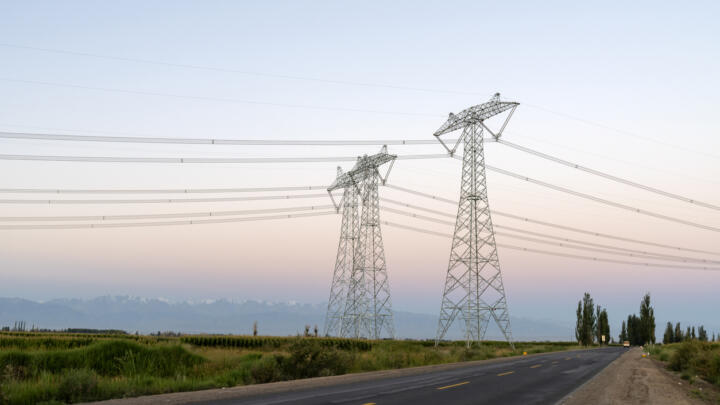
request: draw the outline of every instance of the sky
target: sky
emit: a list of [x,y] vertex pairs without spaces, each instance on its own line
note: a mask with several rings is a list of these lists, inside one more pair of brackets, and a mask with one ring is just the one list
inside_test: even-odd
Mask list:
[[[602,6],[578,2],[492,2],[154,1],[96,2],[86,1],[4,1],[0,9],[0,131],[61,134],[279,140],[430,139],[449,114],[486,101],[497,91],[505,100],[521,102],[503,136],[507,140],[614,175],[704,202],[720,204],[720,126],[714,116],[720,103],[718,3],[603,2]],[[340,216],[207,225],[79,230],[0,230],[0,296],[45,300],[62,297],[89,298],[104,294],[161,297],[175,300],[217,298],[320,303],[327,300],[340,229]],[[548,256],[502,248],[498,249],[511,314],[572,324],[577,303],[586,290],[608,311],[613,328],[638,308],[643,293],[652,293],[660,330],[665,321],[701,324],[720,330],[716,315],[720,272],[631,266]],[[217,164],[86,163],[0,160],[0,188],[199,188],[327,185],[334,179],[337,163]],[[494,210],[619,236],[719,252],[717,233],[606,206],[495,173],[488,173],[489,200]],[[242,157],[355,156],[378,152],[379,146],[261,146],[165,145],[0,139],[1,154],[152,157]],[[498,144],[486,144],[486,163],[567,188],[685,220],[720,228],[720,212],[659,196],[549,162]],[[438,313],[451,240],[389,227],[382,228],[394,307],[409,312]],[[171,204],[120,204],[83,205],[1,204],[1,216],[115,215],[252,209],[330,204],[327,197],[313,200]],[[458,197],[461,165],[456,159],[399,160],[390,174],[389,183],[453,199]],[[495,217],[496,224],[635,249],[651,249]],[[384,188],[381,195],[453,214],[454,207]],[[453,228],[383,212],[383,219],[449,234]],[[542,245],[498,235],[499,243],[601,257],[610,256]],[[390,146],[390,152],[400,155],[443,152],[439,145]],[[61,198],[47,195],[4,194],[4,198]]]

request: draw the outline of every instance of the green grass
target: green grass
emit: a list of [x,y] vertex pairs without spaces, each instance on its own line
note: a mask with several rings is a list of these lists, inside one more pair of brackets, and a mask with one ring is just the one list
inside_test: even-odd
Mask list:
[[269,382],[368,371],[400,368],[519,355],[524,351],[530,354],[576,348],[575,343],[559,342],[533,343],[517,343],[514,351],[504,342],[487,342],[466,350],[464,342],[444,342],[436,349],[433,341],[401,341],[393,340],[371,341],[325,338],[300,338],[205,336],[191,336],[180,338],[160,338],[101,335],[45,334],[8,335],[0,335],[0,404],[68,403]]

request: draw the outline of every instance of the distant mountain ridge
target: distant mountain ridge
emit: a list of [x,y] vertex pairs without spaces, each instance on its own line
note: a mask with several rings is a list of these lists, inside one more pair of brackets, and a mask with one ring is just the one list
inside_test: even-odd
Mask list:
[[[15,321],[25,321],[29,329],[34,325],[40,328],[55,329],[77,328],[120,329],[132,332],[147,333],[161,331],[174,331],[186,333],[212,333],[251,334],[253,322],[258,321],[260,335],[294,335],[303,331],[305,325],[317,325],[322,330],[326,306],[322,304],[308,304],[293,302],[280,303],[253,301],[231,301],[225,299],[175,302],[159,298],[146,298],[126,296],[103,296],[92,299],[54,299],[43,303],[19,298],[0,298],[0,326],[12,326]],[[567,328],[551,322],[522,318],[511,318],[513,332],[515,340],[570,340],[572,331]],[[437,324],[437,315],[395,311],[396,337],[418,339],[435,337]],[[459,326],[451,331],[449,338],[460,338],[462,334]],[[487,338],[500,338],[499,334],[494,334],[490,328]]]

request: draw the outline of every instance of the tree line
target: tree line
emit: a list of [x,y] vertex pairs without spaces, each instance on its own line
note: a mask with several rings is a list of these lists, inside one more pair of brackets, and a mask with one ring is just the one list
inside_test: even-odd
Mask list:
[[[576,314],[577,318],[575,332],[576,339],[579,344],[587,346],[594,344],[607,344],[613,341],[610,331],[607,310],[599,305],[595,305],[594,301],[590,294],[586,292],[583,297],[578,303]],[[642,299],[640,305],[639,315],[633,314],[628,316],[627,321],[623,321],[619,338],[620,342],[629,341],[631,345],[637,345],[654,344],[656,339],[655,332],[656,328],[654,310],[651,304],[651,296],[647,292]]]
[[663,338],[663,344],[676,343],[693,340],[697,340],[705,342],[709,341],[714,342],[720,340],[720,336],[717,336],[714,332],[710,338],[706,330],[702,324],[697,328],[697,334],[695,326],[688,326],[685,332],[682,331],[680,322],[677,322],[673,328],[672,322],[667,322]]

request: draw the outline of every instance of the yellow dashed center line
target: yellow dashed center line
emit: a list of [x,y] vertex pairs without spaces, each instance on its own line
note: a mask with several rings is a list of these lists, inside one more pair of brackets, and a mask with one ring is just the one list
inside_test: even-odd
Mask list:
[[571,358],[570,357],[566,357],[565,360],[571,360]]
[[514,371],[507,371],[509,372],[506,372],[502,373],[496,375],[498,376],[504,376],[509,375],[514,373]]
[[451,385],[435,388],[438,390],[442,390],[451,388],[461,386],[467,384],[469,384],[469,381],[464,381],[466,382],[463,382]]
[[543,366],[540,364],[536,364],[538,365],[534,365],[529,368],[537,368]]
[[361,404],[364,405],[376,405],[376,403],[371,402],[369,403]]

